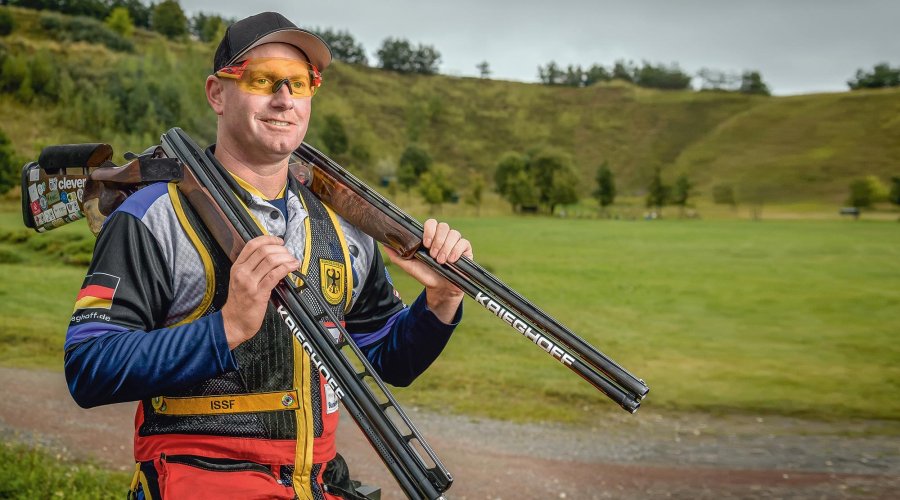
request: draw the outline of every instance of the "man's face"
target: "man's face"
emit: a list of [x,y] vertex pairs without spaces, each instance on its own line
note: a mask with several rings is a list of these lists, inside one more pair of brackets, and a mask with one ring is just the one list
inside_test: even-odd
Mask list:
[[[282,161],[300,145],[306,133],[311,110],[311,101],[309,97],[294,99],[286,84],[273,94],[257,95],[241,91],[233,80],[218,78],[221,90],[219,99],[214,99],[208,82],[207,91],[211,106],[219,116],[217,139],[218,146],[229,148],[230,153],[250,163],[276,163]],[[244,59],[270,57],[287,58],[306,62],[303,53],[291,45],[280,43],[269,43],[257,47],[248,52]]]

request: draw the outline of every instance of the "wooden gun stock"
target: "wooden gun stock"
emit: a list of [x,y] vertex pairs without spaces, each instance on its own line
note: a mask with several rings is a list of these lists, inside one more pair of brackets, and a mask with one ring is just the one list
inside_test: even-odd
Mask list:
[[292,162],[290,171],[299,181],[304,182],[316,196],[347,221],[375,239],[389,246],[405,259],[411,259],[422,244],[421,238],[417,236],[378,209],[327,171],[312,167],[310,180],[303,165]]

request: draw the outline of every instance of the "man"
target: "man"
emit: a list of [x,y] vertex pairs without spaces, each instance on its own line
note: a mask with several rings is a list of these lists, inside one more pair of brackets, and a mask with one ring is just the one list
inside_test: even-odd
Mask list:
[[[137,400],[135,443],[136,472],[131,491],[146,498],[288,498],[315,499],[353,498],[345,465],[334,447],[338,400],[268,302],[273,287],[291,272],[300,270],[310,283],[320,283],[323,296],[385,381],[405,386],[428,367],[444,347],[461,316],[462,292],[417,260],[404,261],[387,248],[391,261],[425,285],[424,293],[407,308],[394,291],[374,240],[332,213],[288,173],[289,154],[301,144],[309,122],[312,97],[332,56],[325,42],[275,13],[263,13],[237,22],[228,29],[215,54],[213,74],[206,81],[206,96],[218,119],[217,142],[206,153],[232,175],[233,188],[266,235],[249,241],[233,264],[217,246],[174,184],[156,183],[133,194],[107,220],[97,242],[92,263],[77,301],[66,339],[66,374],[72,396],[83,407]],[[425,225],[423,244],[440,263],[472,254],[470,243],[446,225],[429,219]]]

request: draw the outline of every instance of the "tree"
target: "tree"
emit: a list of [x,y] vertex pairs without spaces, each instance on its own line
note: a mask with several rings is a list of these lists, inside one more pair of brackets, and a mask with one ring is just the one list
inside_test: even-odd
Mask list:
[[433,46],[426,46],[419,44],[415,49],[408,40],[402,39],[387,38],[377,52],[380,67],[387,70],[403,73],[436,74],[441,57],[439,52]]
[[562,83],[565,75],[564,73],[554,61],[550,61],[546,67],[538,66],[538,72],[541,83],[548,85],[557,85]]
[[682,215],[684,215],[684,210],[691,195],[692,185],[686,174],[681,174],[676,180],[672,193],[672,203],[679,206]]
[[571,156],[559,150],[553,149],[545,149],[538,151],[529,158],[526,170],[533,179],[538,191],[538,201],[547,207],[551,215],[557,205],[577,202],[577,192],[576,187],[579,183],[578,177],[575,171]]
[[516,152],[507,152],[501,158],[496,167],[494,175],[495,191],[503,197],[508,199],[507,197],[514,182],[519,172],[525,171],[527,164],[527,159],[522,155]]
[[110,8],[115,8],[121,6],[126,7],[133,22],[134,26],[149,29],[150,25],[151,12],[150,7],[144,4],[142,0],[115,0],[109,3]]
[[229,24],[221,16],[213,14],[206,14],[202,12],[198,12],[191,18],[190,25],[190,32],[200,40],[207,43],[220,40],[217,36],[219,32]]
[[412,61],[414,49],[408,40],[402,39],[387,38],[379,49],[376,54],[379,60],[379,67],[391,71],[395,71],[401,73],[413,73]]
[[546,149],[539,151],[530,157],[527,167],[528,172],[534,179],[539,192],[539,202],[549,207],[551,215],[554,208],[559,202],[557,191],[562,186],[554,186],[554,179],[558,173],[561,179],[574,179],[577,186],[577,176],[571,175],[565,170],[575,170],[570,156],[558,150],[552,149]]
[[497,166],[494,177],[496,189],[512,206],[515,212],[524,206],[532,207],[539,204],[545,205],[552,214],[557,205],[577,202],[577,188],[579,181],[570,156],[558,150],[547,149],[538,151],[532,155],[526,156],[513,152],[504,154]]
[[580,65],[578,66],[568,65],[565,76],[563,82],[564,85],[574,87],[583,87],[585,80],[585,75],[583,70]]
[[515,152],[507,152],[501,158],[495,170],[494,179],[496,192],[509,202],[514,212],[518,211],[522,205],[533,206],[538,204],[538,192],[532,177],[528,172],[528,159],[522,154]]
[[604,161],[602,165],[598,169],[596,175],[597,189],[592,193],[600,205],[602,210],[605,211],[607,206],[611,205],[614,201],[616,196],[616,190],[614,176],[608,165],[608,161]]
[[697,75],[701,80],[701,90],[712,90],[733,91],[738,89],[741,78],[735,74],[707,68],[703,68],[698,71]]
[[442,204],[445,202],[452,201],[456,196],[455,191],[450,181],[450,173],[448,168],[443,165],[436,165],[428,171],[423,173],[419,180],[418,189],[420,194],[423,198],[431,207],[432,212],[439,212]]
[[892,177],[892,185],[889,194],[888,200],[893,204],[900,206],[900,177]]
[[314,30],[331,48],[334,59],[351,64],[369,65],[365,50],[362,44],[357,42],[353,36],[348,31],[344,30],[334,31],[331,28],[323,30]]
[[432,161],[430,156],[425,149],[415,144],[409,144],[401,155],[397,172],[397,179],[399,184],[407,191],[413,186],[417,184],[421,176],[430,169]]
[[484,178],[481,173],[473,172],[468,175],[467,190],[465,197],[465,203],[474,207],[476,211],[476,215],[480,215],[480,207],[482,203],[485,184]]
[[870,88],[880,88],[900,86],[900,67],[892,68],[888,63],[881,63],[875,65],[872,71],[868,72],[861,69],[857,70],[855,78],[847,81],[848,85],[851,90],[856,90]]
[[437,74],[441,58],[440,53],[432,46],[419,44],[414,52],[412,61],[413,67],[415,73],[428,75]]
[[619,60],[614,63],[611,78],[616,79],[634,83],[635,79],[635,75],[637,71],[635,65],[631,62],[626,62],[623,60]]
[[178,1],[176,0],[164,0],[153,8],[151,16],[151,25],[154,30],[162,34],[168,38],[173,39],[184,36],[188,33],[188,21]]
[[484,79],[488,79],[491,75],[491,71],[489,65],[489,63],[485,60],[475,66],[479,70],[480,78]]
[[739,181],[737,191],[738,201],[750,208],[751,217],[754,221],[758,221],[762,220],[763,209],[766,203],[772,201],[773,195],[780,187],[777,181],[770,177],[762,177],[749,174]]
[[506,198],[511,203],[513,210],[517,212],[523,207],[536,207],[539,202],[539,192],[534,180],[524,169],[516,173],[509,181]]
[[609,82],[612,78],[612,74],[605,68],[601,65],[595,64],[585,71],[584,78],[584,86],[589,86],[599,82]]
[[850,193],[846,203],[850,206],[858,208],[865,208],[871,206],[872,202],[872,193],[870,183],[865,179],[859,179],[852,181],[849,187]]
[[418,186],[418,190],[424,201],[430,205],[430,209],[432,213],[440,212],[440,207],[443,202],[443,193],[439,182],[431,172],[426,172],[421,178]]
[[668,187],[662,183],[660,168],[656,168],[651,178],[647,188],[647,194],[645,202],[648,209],[654,207],[658,210],[661,210],[665,206],[668,196]]
[[546,196],[550,214],[553,214],[557,206],[562,205],[572,204],[578,201],[577,187],[579,183],[578,176],[573,167],[569,166],[558,169],[553,172],[551,183]]
[[878,177],[874,175],[869,175],[864,178],[869,185],[869,190],[871,194],[871,199],[872,203],[888,202],[890,188]]
[[134,29],[134,23],[127,8],[123,6],[119,6],[112,9],[109,15],[105,20],[106,25],[115,32],[124,37],[129,38],[132,36]]
[[646,61],[644,61],[641,67],[632,72],[634,83],[643,87],[673,90],[687,89],[690,85],[691,77],[680,69],[676,63],[668,66],[662,64],[654,65]]
[[329,114],[324,116],[324,122],[322,130],[319,134],[320,138],[330,154],[336,156],[340,156],[346,153],[349,148],[349,139],[343,124],[339,116],[333,114]]
[[747,94],[770,95],[770,91],[767,85],[763,81],[759,71],[746,71],[742,74],[739,92]]

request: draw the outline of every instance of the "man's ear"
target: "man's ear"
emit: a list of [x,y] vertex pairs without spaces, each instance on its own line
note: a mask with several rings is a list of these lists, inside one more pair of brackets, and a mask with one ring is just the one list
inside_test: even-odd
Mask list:
[[205,90],[207,98],[209,104],[216,114],[220,116],[223,115],[224,109],[224,86],[222,81],[214,75],[209,75],[206,81]]

